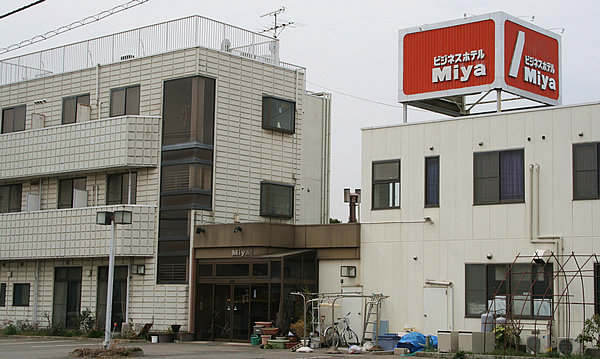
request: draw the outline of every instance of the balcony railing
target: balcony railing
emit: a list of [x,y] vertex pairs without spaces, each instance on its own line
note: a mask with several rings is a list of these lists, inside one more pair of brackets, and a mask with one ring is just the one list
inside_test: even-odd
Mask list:
[[154,167],[158,165],[160,152],[160,117],[126,116],[37,129],[0,135],[0,180],[16,178],[24,178],[120,167]]
[[0,260],[19,259],[60,258],[105,257],[109,256],[110,236],[110,226],[96,224],[96,214],[100,211],[106,211],[125,210],[132,211],[132,225],[117,225],[115,233],[115,250],[116,256],[152,256],[155,249],[157,213],[157,206],[129,205],[112,206],[92,207],[0,214]]
[[108,64],[130,59],[148,56],[198,46],[221,51],[294,70],[303,71],[303,68],[279,61],[279,53],[278,40],[270,37],[196,15],[93,39],[11,58],[0,60],[0,85],[8,84],[51,75],[89,68],[101,64]]

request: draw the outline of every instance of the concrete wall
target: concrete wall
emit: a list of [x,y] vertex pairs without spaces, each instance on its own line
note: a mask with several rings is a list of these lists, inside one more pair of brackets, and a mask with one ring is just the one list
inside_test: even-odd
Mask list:
[[[589,255],[600,251],[599,228],[595,225],[600,219],[600,200],[572,200],[572,144],[600,140],[600,104],[592,104],[534,110],[505,114],[411,124],[363,130],[362,188],[363,192],[361,271],[365,292],[380,292],[392,296],[383,303],[384,318],[390,319],[390,331],[401,331],[406,323],[421,331],[424,327],[424,294],[427,280],[453,282],[453,291],[448,292],[448,306],[452,294],[454,302],[453,313],[455,329],[480,330],[479,318],[465,318],[465,263],[512,263],[517,255],[526,256],[518,261],[528,264],[535,249],[551,249],[556,255],[566,254]],[[525,181],[525,203],[485,205],[473,205],[473,153],[508,149],[524,149]],[[401,159],[401,196],[399,209],[371,210],[372,161]],[[440,204],[438,208],[424,208],[424,165],[426,156],[440,156]],[[572,305],[570,309],[571,321],[571,338],[579,333],[583,318],[582,305]],[[593,280],[589,277],[584,279],[585,301],[593,303]],[[560,307],[557,317],[560,334],[566,334],[565,307]],[[582,287],[574,282],[570,287],[573,301],[581,301]],[[539,188],[537,184],[537,172],[529,172],[529,165],[539,165]],[[551,239],[537,237],[559,237],[560,245],[553,244]],[[555,294],[565,287],[560,282],[555,287]],[[567,263],[566,270],[574,270],[573,260]],[[422,221],[424,217],[431,217],[433,224]],[[593,308],[588,306],[586,316],[593,314]],[[534,241],[530,241],[530,229],[533,230]],[[452,315],[450,310],[447,315],[448,323]],[[492,253],[492,259],[487,259],[487,253]],[[592,270],[589,263],[585,269]],[[532,187],[535,195],[532,200]]]

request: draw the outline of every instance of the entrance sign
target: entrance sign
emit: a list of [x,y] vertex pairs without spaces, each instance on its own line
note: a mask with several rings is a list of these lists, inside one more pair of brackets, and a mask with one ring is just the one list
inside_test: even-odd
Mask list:
[[[536,26],[530,22],[514,17],[502,12],[494,13],[401,30],[399,32],[399,102],[431,109],[436,106],[435,101],[446,100],[460,106],[463,96],[495,90],[502,90],[524,98],[550,105],[560,105],[562,100],[561,85],[561,52],[560,35]],[[437,111],[457,116],[467,114],[447,106]]]

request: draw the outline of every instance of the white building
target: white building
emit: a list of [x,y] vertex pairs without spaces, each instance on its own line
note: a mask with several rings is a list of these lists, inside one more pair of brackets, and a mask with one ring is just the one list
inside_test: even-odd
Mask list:
[[[198,16],[194,16],[0,61],[0,107],[2,111],[2,132],[0,136],[0,323],[26,320],[44,325],[51,323],[73,327],[73,320],[85,308],[91,309],[103,323],[106,295],[110,226],[96,225],[96,213],[102,211],[127,210],[133,212],[133,224],[117,226],[113,322],[154,323],[153,330],[164,330],[170,324],[183,324],[182,330],[194,330],[194,296],[189,289],[196,273],[194,257],[208,257],[199,250],[190,258],[194,238],[211,233],[210,226],[257,224],[294,226],[329,222],[330,97],[326,94],[309,94],[305,88],[305,69],[279,61],[278,40]],[[248,312],[243,323],[232,317],[223,320],[234,323],[235,338],[247,339],[250,323],[249,285],[239,294],[229,282],[241,273],[230,273],[210,281],[229,284],[223,302],[244,304]],[[262,254],[311,247],[293,242],[278,246],[275,242],[290,239],[274,234]],[[312,284],[317,280],[315,249],[299,253],[312,261]],[[252,319],[274,320],[279,307],[259,313]],[[252,232],[246,229],[241,237],[229,230],[220,240],[245,238]],[[270,276],[271,267],[254,266],[254,275]],[[278,300],[285,295],[272,289]]]
[[[389,320],[389,332],[399,332],[410,326],[427,335],[448,329],[480,331],[480,315],[493,306],[492,297],[496,296],[497,315],[503,314],[500,307],[508,305],[513,317],[525,327],[522,337],[536,325],[543,331],[552,319],[552,337],[577,337],[585,319],[598,311],[598,264],[590,255],[600,252],[600,217],[599,184],[600,103],[589,104],[554,107],[436,121],[363,129],[362,154],[362,205],[360,281],[366,293],[379,292],[392,296],[383,302],[382,319]],[[535,250],[542,250],[547,267],[532,261]],[[577,271],[583,268],[582,279]]]

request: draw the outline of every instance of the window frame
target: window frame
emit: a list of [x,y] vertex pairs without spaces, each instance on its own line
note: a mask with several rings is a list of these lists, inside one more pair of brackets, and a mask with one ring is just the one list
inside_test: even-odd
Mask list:
[[[395,159],[391,160],[373,161],[372,163],[372,167],[371,206],[372,210],[400,209],[401,205],[401,159]],[[398,183],[397,188],[398,191],[397,196],[397,205],[375,207],[375,187],[378,185],[393,184]],[[397,171],[398,175],[397,178],[385,179],[375,179],[375,166],[382,164],[397,163],[398,168]],[[392,186],[392,191],[390,192],[390,196],[392,199],[395,198],[395,194],[396,186]]]
[[[85,105],[90,106],[91,97],[89,92],[88,94],[84,94],[66,97],[63,98],[62,107],[61,124],[66,125],[64,124],[69,124],[76,123],[77,121],[77,105],[81,103]],[[65,119],[66,115],[65,108],[66,101],[75,99],[75,105],[74,116],[71,122],[71,119]],[[84,98],[87,97],[87,103],[82,102],[78,102],[80,98]]]
[[[12,306],[26,307],[30,305],[30,283],[14,283],[13,286],[13,299]],[[24,301],[17,303],[16,301],[18,292],[21,291],[21,295],[22,294],[26,293],[24,291],[25,287],[27,290],[26,294],[27,295],[22,298],[20,298]],[[17,290],[17,285],[21,289]],[[25,297],[26,299],[26,305],[25,302]]]
[[[111,174],[107,174],[106,179],[106,205],[129,204],[136,204],[137,200],[137,171],[132,171],[130,172],[124,172]],[[111,192],[111,179],[120,178],[120,197],[119,201],[112,200],[108,197]],[[132,184],[131,193],[131,201],[129,201],[129,179],[125,183],[125,176],[129,177],[130,173],[132,177],[131,184]]]
[[[600,199],[600,155],[599,156],[600,147],[598,142],[588,142],[584,143],[577,143],[572,145],[572,154],[573,200],[581,200]],[[594,165],[594,168],[578,169],[578,152],[586,148],[587,147],[593,147],[593,157],[589,163]],[[586,172],[592,172],[593,174],[592,180],[593,180],[592,188],[586,188],[584,189],[578,186],[579,178],[578,174],[582,174]],[[586,193],[581,194],[584,190]]]
[[[504,278],[494,280],[497,284],[502,286],[504,294],[498,294],[509,296],[514,295],[517,291],[522,279],[529,279],[532,284],[540,270],[546,269],[545,273],[551,273],[553,279],[554,273],[554,268],[552,263],[539,264],[519,263],[510,264],[506,263],[493,263],[489,264],[479,263],[465,263],[465,318],[480,318],[482,314],[489,310],[489,302],[497,290],[490,283],[491,270],[504,267],[506,271]],[[468,306],[472,297],[469,292],[485,292],[485,309],[483,313],[469,314]],[[529,308],[532,314],[528,315],[520,315],[516,313],[511,313],[514,317],[522,319],[546,319],[552,317],[542,315],[536,316],[534,313],[536,293],[535,285],[527,300]],[[471,281],[468,280],[468,268],[473,268],[473,271],[484,277],[485,288],[470,288]],[[548,286],[551,288],[546,296],[542,297],[542,301],[550,299],[552,308],[554,304],[554,283],[549,281]],[[524,275],[517,270],[527,265],[527,270]],[[504,304],[507,306],[512,302],[519,301],[513,297],[513,301],[508,301]],[[505,312],[511,311],[514,309],[506,307]],[[519,278],[513,281],[512,276],[516,276]],[[536,283],[542,282],[538,279]],[[529,278],[525,278],[528,274]]]
[[[3,211],[0,205],[0,213],[17,213],[22,212],[22,202],[23,198],[22,191],[22,184],[18,184],[12,184],[4,185],[0,186],[0,188],[7,187],[9,188],[8,192],[9,194],[8,207],[8,211]],[[11,207],[11,200],[13,197],[13,191],[16,191],[18,194],[18,199],[15,204],[13,202]],[[18,190],[14,189],[18,187]]]
[[[296,112],[296,101],[291,100],[277,97],[270,95],[263,95],[262,100],[262,128],[291,134],[295,134]],[[280,127],[274,126],[271,122],[275,116],[271,116],[271,112],[273,101],[283,103],[289,104],[292,106],[291,110],[292,112],[290,124],[290,128]]]
[[[435,208],[440,206],[439,200],[440,190],[440,177],[439,173],[440,169],[440,156],[430,156],[425,158],[425,174],[424,207],[429,208]],[[430,178],[429,165],[432,160],[437,166],[437,172],[435,175],[435,179]],[[430,180],[435,180],[435,198],[430,198],[430,192],[428,189],[430,184]]]
[[[295,192],[295,186],[289,184],[279,183],[267,181],[262,181],[260,184],[260,216],[277,218],[290,219],[294,218]],[[291,193],[290,194],[291,203],[288,204],[290,209],[289,213],[282,214],[274,213],[268,209],[270,203],[271,203],[270,199],[271,187],[276,187],[288,189]],[[267,207],[265,209],[265,202]],[[264,196],[268,196],[265,199]]]
[[[1,130],[0,134],[5,134],[17,132],[25,131],[26,127],[26,114],[27,112],[26,105],[19,105],[2,109],[2,116],[1,121],[2,123],[0,128]],[[11,129],[7,131],[7,125],[5,121],[5,113],[8,111],[12,111],[12,118],[10,119],[11,123]],[[23,115],[22,118],[15,119],[16,115],[22,113],[17,111],[23,109],[22,112]],[[22,123],[22,130],[21,126],[15,130],[15,123],[18,119],[18,124],[21,125]]]
[[[473,205],[491,205],[498,204],[521,203],[525,203],[525,156],[524,149],[507,149],[509,150],[492,151],[478,152],[474,152],[473,157]],[[520,180],[520,198],[512,199],[502,199],[503,191],[503,184],[502,177],[504,172],[502,170],[502,156],[515,152],[520,152],[521,156],[522,172],[522,176]],[[497,183],[494,185],[497,187],[494,193],[492,199],[480,198],[477,194],[480,183],[489,179],[493,180],[495,179]],[[482,175],[478,175],[478,165],[483,167],[484,163],[478,162],[478,158],[482,158],[485,156],[492,156],[494,159],[492,165],[496,165],[496,174],[484,176]]]
[[[110,98],[109,117],[113,117],[133,115],[140,115],[141,97],[141,85],[137,84],[139,85],[134,85],[123,87],[111,89]],[[137,91],[137,105],[134,111],[130,112],[128,110],[129,108],[128,103],[129,91],[134,89],[138,90]],[[120,91],[124,91],[123,98],[123,103],[122,108],[116,109],[115,98],[115,94]]]

